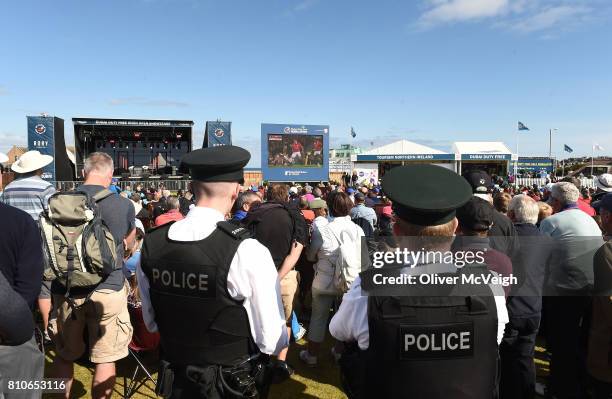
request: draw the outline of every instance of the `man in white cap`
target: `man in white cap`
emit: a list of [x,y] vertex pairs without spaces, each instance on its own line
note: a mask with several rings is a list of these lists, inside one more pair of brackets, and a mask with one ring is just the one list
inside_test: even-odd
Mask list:
[[[20,156],[18,160],[12,164],[11,170],[17,174],[17,178],[6,186],[0,199],[3,203],[20,209],[28,213],[37,223],[41,213],[48,208],[48,200],[56,191],[54,186],[41,178],[43,172],[43,168],[53,162],[53,157],[49,155],[43,155],[39,151],[33,150],[27,152]],[[38,304],[43,320],[45,335],[45,341],[50,342],[46,333],[49,319],[49,314],[51,310],[50,281],[43,280],[41,291],[39,295]]]

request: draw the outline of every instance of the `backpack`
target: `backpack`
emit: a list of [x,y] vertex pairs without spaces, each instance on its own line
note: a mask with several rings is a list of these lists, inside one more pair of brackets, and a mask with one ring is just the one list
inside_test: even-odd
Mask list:
[[109,229],[102,220],[96,203],[114,194],[107,188],[90,197],[85,192],[61,192],[54,194],[49,198],[47,210],[42,213],[40,218],[41,236],[47,265],[58,283],[66,289],[66,297],[70,297],[70,289],[75,287],[93,290],[101,282],[113,271],[117,268],[116,264],[117,248],[113,237]]
[[[361,271],[361,238],[357,233],[357,239],[353,240],[351,236],[345,231],[341,232],[339,237],[330,227],[329,230],[339,244],[338,255],[335,262],[334,275],[332,282],[335,288],[344,293],[348,291],[352,283]],[[356,224],[354,228],[359,228]]]

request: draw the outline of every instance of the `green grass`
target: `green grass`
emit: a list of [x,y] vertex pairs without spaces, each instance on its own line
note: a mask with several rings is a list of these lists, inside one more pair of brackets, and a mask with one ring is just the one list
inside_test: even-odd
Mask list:
[[[295,368],[296,372],[287,382],[273,386],[270,392],[269,399],[319,398],[326,399],[346,399],[340,387],[339,370],[329,355],[332,342],[329,338],[321,348],[322,355],[319,359],[319,364],[317,368],[306,367],[298,358],[299,351],[304,349],[305,341],[300,341],[296,344],[292,344],[289,354],[288,363]],[[90,397],[91,382],[93,374],[93,365],[81,363],[75,365],[75,375],[71,398],[86,398]],[[117,379],[113,398],[119,398],[123,397],[124,376],[128,378],[128,384],[137,363],[130,357],[117,362]],[[133,398],[157,398],[154,392],[154,385],[149,381],[146,385],[141,387]],[[143,354],[142,359],[151,372],[157,368],[157,358],[150,354]],[[50,363],[54,355],[52,348],[48,352],[46,358],[46,374],[49,375]],[[58,395],[45,395],[44,398],[54,398]],[[157,377],[156,372],[153,377]]]
[[[347,399],[340,387],[339,370],[331,358],[329,352],[333,341],[328,337],[321,349],[321,354],[318,367],[314,368],[306,367],[298,358],[299,351],[304,349],[305,341],[300,341],[296,344],[292,344],[289,354],[289,362],[295,369],[296,373],[287,381],[281,384],[273,386],[270,392],[269,399],[319,398],[324,399]],[[93,371],[92,365],[84,364],[75,364],[75,380],[73,384],[72,393],[73,398],[90,397],[90,390]],[[117,381],[113,398],[119,398],[123,397],[124,375],[130,380],[136,365],[135,361],[129,357],[117,362]],[[549,364],[544,355],[545,350],[540,339],[536,350],[535,361],[538,381],[545,381],[549,371]],[[146,385],[141,387],[133,398],[157,398],[154,392],[154,385],[149,381]],[[151,371],[156,369],[157,363],[157,357],[145,353],[142,357],[144,362]],[[46,358],[48,375],[50,363],[54,354],[51,348]],[[44,398],[53,398],[58,396],[45,395]],[[157,377],[156,372],[153,377]]]

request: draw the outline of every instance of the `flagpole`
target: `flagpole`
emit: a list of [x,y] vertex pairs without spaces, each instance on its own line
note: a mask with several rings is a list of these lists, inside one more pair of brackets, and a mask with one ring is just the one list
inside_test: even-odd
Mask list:
[[562,174],[561,178],[565,177],[564,168],[564,160],[565,162],[564,158],[562,161]]
[[514,174],[515,186],[519,187],[518,186],[518,171],[519,143],[519,131],[517,128],[516,143],[516,159],[514,163]]
[[591,177],[593,177],[594,169],[594,155],[595,147],[593,144],[592,148],[592,152],[591,167]]

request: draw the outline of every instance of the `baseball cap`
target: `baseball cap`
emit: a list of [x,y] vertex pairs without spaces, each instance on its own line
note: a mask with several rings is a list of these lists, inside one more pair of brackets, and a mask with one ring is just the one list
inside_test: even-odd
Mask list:
[[359,192],[357,192],[354,197],[356,201],[357,200],[365,200],[365,197],[363,193]]
[[599,213],[602,208],[607,210],[608,211],[612,212],[612,192],[605,194],[600,200],[593,202],[592,207],[598,211]]
[[472,197],[467,203],[457,210],[457,218],[462,229],[467,229],[473,231],[485,231],[489,230],[493,223],[493,216],[494,208],[489,202],[477,197]]
[[489,193],[493,184],[492,180],[489,174],[483,171],[479,170],[471,170],[464,173],[463,176],[470,185],[472,187],[473,193],[481,193],[479,194]]
[[327,205],[325,201],[321,199],[316,199],[314,200],[309,202],[309,207],[310,209],[314,209],[327,208]]
[[355,190],[353,188],[349,188],[345,191],[349,194],[351,194],[355,193]]

